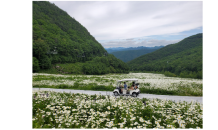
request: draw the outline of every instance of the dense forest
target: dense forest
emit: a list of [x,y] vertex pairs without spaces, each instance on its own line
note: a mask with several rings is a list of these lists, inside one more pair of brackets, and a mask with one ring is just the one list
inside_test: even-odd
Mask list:
[[[96,41],[94,37],[90,34],[86,28],[73,18],[69,16],[66,12],[57,7],[56,5],[46,1],[33,1],[33,38],[32,36],[33,42],[33,72],[37,72],[39,71],[51,69],[56,64],[61,64],[82,62],[84,63],[82,69],[83,73],[90,74],[120,73],[128,73],[129,69],[127,65],[122,61],[118,59],[112,55],[107,53],[107,51],[103,48],[101,44]],[[93,64],[97,65],[99,69],[94,69]]]
[[202,79],[202,40],[203,34],[201,33],[202,34],[197,34],[184,39],[181,41],[175,44],[171,44],[164,47],[151,53],[141,56],[131,61],[127,62],[130,68],[130,70],[144,72],[159,72],[163,73],[168,76],[176,76],[188,78],[197,78]]
[[159,49],[163,47],[164,46],[159,46],[161,47],[147,47],[131,48],[125,49],[125,51],[119,51],[109,53],[112,54],[117,58],[125,62],[131,61],[132,60],[142,55],[144,55],[148,53],[150,53]]

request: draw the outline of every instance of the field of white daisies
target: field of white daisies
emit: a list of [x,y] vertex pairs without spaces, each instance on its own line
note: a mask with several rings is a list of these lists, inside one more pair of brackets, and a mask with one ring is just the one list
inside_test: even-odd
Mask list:
[[165,95],[169,95],[192,96],[202,96],[203,94],[203,83],[202,79],[181,78],[175,77],[167,77],[162,74],[142,73],[117,74],[97,75],[65,75],[51,74],[37,73],[33,73],[33,80],[32,84],[34,88],[52,88],[71,89],[84,90],[109,91],[113,91],[117,84],[117,81],[122,79],[126,79],[130,78],[139,79],[141,93],[158,94]]
[[62,93],[47,91],[41,91],[37,90],[32,92],[33,105],[33,114],[32,118],[33,124],[33,128],[124,128],[132,129],[145,128],[203,128],[203,104],[196,102],[174,102],[169,100],[149,99],[144,98],[142,99],[130,97],[123,97],[117,98],[113,96],[93,95],[82,94]]

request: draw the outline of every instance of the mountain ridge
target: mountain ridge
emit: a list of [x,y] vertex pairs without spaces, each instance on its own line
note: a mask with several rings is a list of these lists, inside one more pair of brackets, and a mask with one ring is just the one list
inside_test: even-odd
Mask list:
[[168,45],[153,52],[145,55],[143,55],[131,61],[127,62],[131,70],[142,71],[149,71],[160,72],[165,73],[166,71],[172,73],[171,75],[183,77],[200,78],[202,78],[202,41],[203,35],[204,34],[200,33],[199,34],[193,35],[184,39],[181,41],[177,43]]

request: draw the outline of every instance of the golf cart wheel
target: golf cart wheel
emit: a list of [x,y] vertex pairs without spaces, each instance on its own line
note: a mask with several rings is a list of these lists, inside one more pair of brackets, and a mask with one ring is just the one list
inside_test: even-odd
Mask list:
[[118,96],[119,95],[118,92],[114,92],[114,96]]
[[137,97],[137,95],[135,92],[133,93],[132,94],[133,97]]

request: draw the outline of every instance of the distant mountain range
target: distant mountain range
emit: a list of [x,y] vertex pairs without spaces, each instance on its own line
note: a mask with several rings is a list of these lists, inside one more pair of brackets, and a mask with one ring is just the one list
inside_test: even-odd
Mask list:
[[132,60],[140,56],[145,54],[150,53],[159,49],[165,46],[146,47],[140,46],[139,47],[135,47],[123,48],[119,47],[121,48],[112,48],[108,50],[112,51],[114,51],[109,53],[112,54],[117,58],[125,62],[131,61]]
[[202,44],[203,34],[201,33],[186,38],[179,42],[175,44],[171,44],[164,47],[153,52],[143,55],[128,62],[127,63],[131,70],[133,70],[143,72],[147,71],[160,72],[166,72],[174,73],[171,75],[176,75],[181,77],[190,78],[202,78]]
[[159,49],[165,46],[161,46],[149,47],[140,46],[138,47],[130,47],[126,48],[122,47],[106,48],[104,49],[107,50],[108,54],[109,53],[120,51],[134,50],[139,50],[144,49],[148,50],[149,49]]

